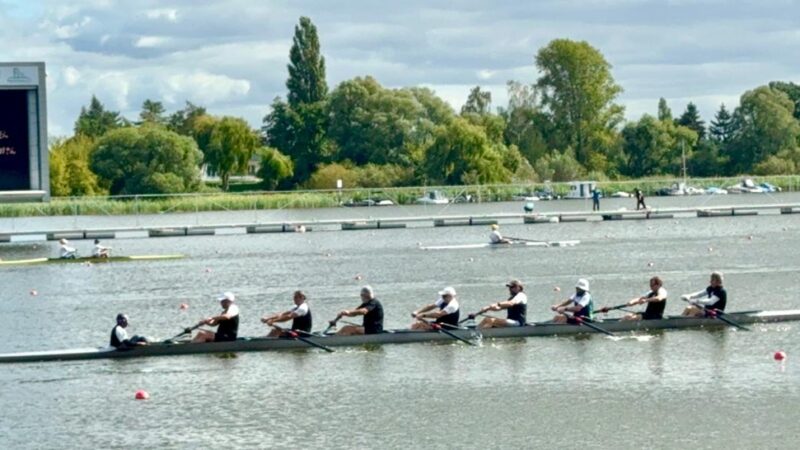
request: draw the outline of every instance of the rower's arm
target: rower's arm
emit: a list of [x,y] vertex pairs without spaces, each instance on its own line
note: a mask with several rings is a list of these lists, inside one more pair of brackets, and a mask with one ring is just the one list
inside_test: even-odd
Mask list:
[[435,316],[435,313],[431,314],[425,314],[429,311],[434,308],[435,308],[435,304],[429,304],[413,312],[412,314],[416,316],[425,317],[437,317],[439,316]]
[[691,294],[686,294],[681,297],[693,303],[699,304],[703,305],[712,304],[720,299],[714,295],[709,298],[706,290],[702,290]]
[[366,315],[369,311],[365,308],[359,308],[353,310],[345,311],[345,312],[350,314],[343,314],[350,317],[355,316]]

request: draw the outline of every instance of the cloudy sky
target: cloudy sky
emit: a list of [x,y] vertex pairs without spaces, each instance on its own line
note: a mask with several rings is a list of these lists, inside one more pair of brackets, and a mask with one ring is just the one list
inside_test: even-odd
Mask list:
[[493,106],[505,105],[505,82],[511,79],[532,83],[537,77],[533,55],[553,38],[585,40],[601,51],[613,67],[614,78],[626,90],[620,99],[630,120],[655,111],[659,97],[665,97],[677,115],[693,100],[708,121],[721,102],[734,107],[743,92],[773,80],[800,82],[800,0],[721,1],[717,0],[522,0],[462,1],[410,0],[401,1],[251,0],[148,0],[126,1],[100,0],[0,0],[0,61],[43,61],[47,63],[50,135],[69,135],[80,108],[95,94],[108,107],[135,119],[144,99],[161,100],[170,112],[182,107],[186,99],[207,107],[212,114],[241,116],[257,127],[274,97],[285,94],[286,65],[294,27],[301,15],[309,16],[318,27],[331,86],[356,76],[371,75],[387,87],[428,86],[458,109],[465,101],[469,88],[478,84],[493,92]]

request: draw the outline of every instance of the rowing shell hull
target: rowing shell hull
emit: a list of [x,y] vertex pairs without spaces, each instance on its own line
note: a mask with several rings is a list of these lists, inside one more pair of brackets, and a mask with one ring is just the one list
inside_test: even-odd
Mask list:
[[[303,349],[311,348],[308,344],[298,340],[279,338],[241,338],[235,341],[197,344],[189,343],[162,343],[125,350],[118,350],[108,347],[22,353],[0,354],[0,363],[9,363],[124,358],[194,354]],[[346,336],[327,335],[306,338],[316,343],[331,347],[414,343],[444,341],[455,341],[451,336],[437,332],[396,330],[376,335]],[[484,338],[520,338],[540,336],[563,336],[597,332],[590,328],[577,325],[545,323],[538,323],[521,327],[499,328],[483,330],[469,329],[451,330],[453,334],[465,339]],[[612,332],[621,333],[654,330],[696,328],[717,328],[730,326],[720,320],[705,318],[671,317],[665,319],[644,321],[621,321],[614,319],[596,323],[603,328]],[[755,311],[726,314],[730,320],[743,324],[795,321],[800,320],[800,310],[781,311]]]
[[37,258],[22,260],[18,260],[0,261],[0,266],[7,265],[30,265],[39,264],[62,263],[84,263],[88,262],[95,263],[137,261],[164,260],[171,259],[179,259],[185,257],[182,255],[134,255],[130,256],[114,256],[107,258],[81,257],[72,259],[52,258]]
[[561,247],[574,246],[579,244],[580,240],[568,240],[564,241],[517,241],[507,244],[493,244],[489,243],[471,244],[444,245],[438,246],[421,246],[420,249],[425,250],[441,250],[464,249],[474,249],[491,248],[495,249],[510,248],[535,247]]

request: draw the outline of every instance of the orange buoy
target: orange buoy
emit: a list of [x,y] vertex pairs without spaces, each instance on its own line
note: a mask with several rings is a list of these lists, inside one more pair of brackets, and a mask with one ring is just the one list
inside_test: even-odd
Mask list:
[[147,400],[150,398],[150,394],[147,391],[143,390],[137,390],[135,393],[135,399],[138,400]]
[[786,360],[787,356],[785,352],[783,351],[776,351],[774,355],[774,360],[781,362]]

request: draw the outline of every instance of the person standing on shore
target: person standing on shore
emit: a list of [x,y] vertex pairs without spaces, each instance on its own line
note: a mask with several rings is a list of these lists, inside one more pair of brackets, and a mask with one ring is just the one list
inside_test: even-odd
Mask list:
[[634,192],[637,204],[636,205],[636,210],[645,209],[646,211],[647,207],[645,204],[644,195],[642,191],[638,188],[636,188]]
[[593,206],[592,210],[595,211],[599,211],[600,209],[600,192],[596,187],[592,192],[592,196]]

